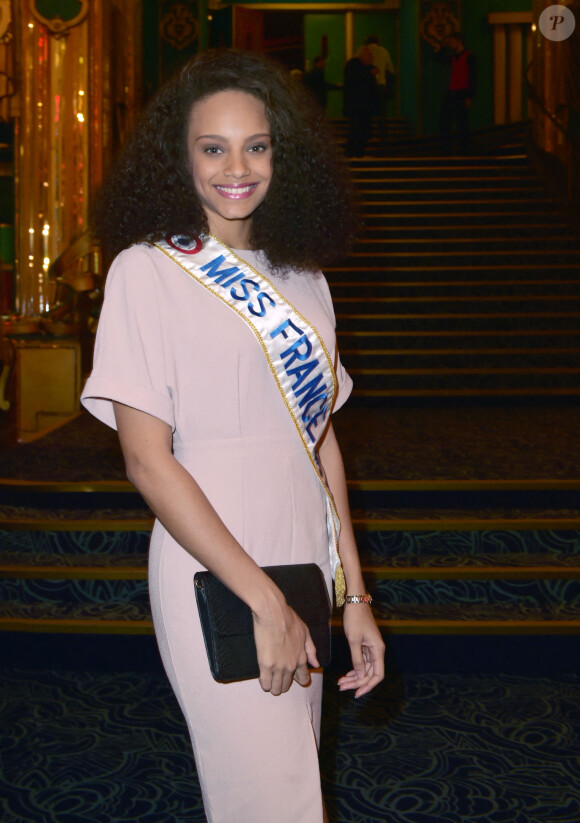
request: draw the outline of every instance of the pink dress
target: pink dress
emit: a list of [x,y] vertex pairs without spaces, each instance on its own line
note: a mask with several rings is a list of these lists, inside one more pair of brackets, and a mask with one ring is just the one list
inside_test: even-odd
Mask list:
[[[175,456],[195,478],[232,534],[259,565],[317,562],[331,587],[323,494],[254,334],[234,312],[205,290],[158,249],[139,244],[119,254],[109,273],[95,347],[94,368],[81,397],[86,409],[114,428],[113,399],[148,413],[171,425]],[[156,635],[165,668],[188,724],[209,823],[321,823],[323,818],[317,750],[319,740],[322,674],[314,674],[308,688],[293,683],[288,693],[275,697],[262,691],[257,680],[222,685],[211,678],[197,613],[193,584],[194,573],[202,567],[156,521],[151,538],[149,562],[149,590]],[[285,278],[273,278],[278,290],[318,330],[335,362],[339,387],[335,409],[344,404],[352,385],[337,356],[333,310],[328,285],[321,274],[307,276],[292,272]],[[243,251],[239,255],[268,275],[258,253]]]

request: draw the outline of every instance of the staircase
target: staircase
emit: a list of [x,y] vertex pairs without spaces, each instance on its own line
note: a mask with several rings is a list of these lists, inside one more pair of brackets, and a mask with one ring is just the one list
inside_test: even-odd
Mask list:
[[[501,397],[576,396],[580,391],[580,243],[558,206],[548,195],[532,168],[512,128],[505,132],[504,154],[489,134],[493,152],[466,157],[412,156],[411,151],[432,151],[433,145],[406,140],[406,154],[350,161],[362,204],[365,230],[344,265],[326,268],[335,303],[342,359],[355,380],[355,395],[366,398]],[[401,149],[394,140],[393,152]]]
[[[562,403],[580,393],[578,243],[535,177],[511,129],[494,136],[489,153],[466,158],[422,156],[407,138],[404,153],[352,162],[364,205],[365,231],[346,264],[326,270],[335,301],[342,358],[355,381],[355,399],[336,415],[335,426],[344,451],[352,510],[366,578],[373,593],[379,625],[388,636],[506,635],[515,638],[551,635],[554,639],[580,632],[580,453],[575,403]],[[126,480],[115,434],[84,414],[36,443],[15,446],[0,457],[0,632],[127,635],[152,633],[146,582],[146,556],[151,514]]]
[[[421,491],[406,489],[404,482],[351,483],[353,513],[366,579],[374,596],[379,625],[390,634],[564,634],[580,632],[580,512],[577,505],[577,488],[536,488],[532,492],[506,491],[498,484],[485,489],[463,484],[424,485]],[[130,509],[132,494],[120,491],[114,501],[116,511],[74,510],[74,495],[68,495],[61,505],[68,504],[66,514],[54,511],[48,494],[39,494],[35,507],[27,506],[24,516],[3,517],[1,536],[0,631],[123,634],[151,634],[146,577],[148,533],[151,523],[145,510]]]
[[[478,441],[477,434],[487,426],[492,436],[498,423],[508,443],[519,430],[523,439],[515,448],[533,450],[522,425],[532,412],[515,409],[501,420],[492,409],[408,409],[363,409],[354,405],[337,413],[335,427],[344,448],[353,517],[368,586],[375,597],[377,619],[387,635],[399,635],[548,634],[561,636],[580,632],[580,508],[578,504],[578,450],[574,431],[564,432],[571,411],[534,409],[538,430],[561,429],[561,453],[549,456],[541,443],[535,456],[545,473],[533,478],[518,477],[500,438]],[[112,433],[85,414],[44,438],[43,451],[59,457],[67,482],[48,477],[54,467],[37,462],[32,450],[40,445],[15,446],[0,469],[13,477],[2,480],[0,583],[0,632],[131,634],[152,634],[146,583],[146,556],[151,514],[123,477],[122,459]],[[107,480],[91,479],[90,455],[97,450],[108,456]],[[7,463],[33,464],[38,481],[24,481]],[[439,457],[447,448],[452,456],[443,470]],[[404,465],[408,453],[413,467]]]

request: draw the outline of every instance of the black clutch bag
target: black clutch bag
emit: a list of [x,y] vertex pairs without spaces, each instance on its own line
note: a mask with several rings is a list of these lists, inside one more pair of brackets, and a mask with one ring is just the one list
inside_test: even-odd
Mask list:
[[[222,682],[229,682],[260,677],[253,631],[253,620],[250,608],[210,572],[197,572],[194,577],[196,599],[211,672],[215,680]],[[330,661],[330,620],[332,609],[323,574],[316,563],[262,567],[264,571],[282,591],[289,605],[307,625],[316,648],[317,657],[321,666],[326,666]]]

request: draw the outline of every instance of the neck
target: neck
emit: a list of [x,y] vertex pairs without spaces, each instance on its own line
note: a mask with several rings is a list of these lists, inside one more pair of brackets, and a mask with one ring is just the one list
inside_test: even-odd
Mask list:
[[241,250],[248,250],[253,247],[250,241],[251,231],[251,222],[241,221],[227,221],[211,221],[209,227],[210,233],[220,240],[224,245]]

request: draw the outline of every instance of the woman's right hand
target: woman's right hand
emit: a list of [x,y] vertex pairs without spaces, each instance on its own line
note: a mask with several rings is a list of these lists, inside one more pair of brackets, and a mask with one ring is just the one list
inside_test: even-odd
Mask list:
[[289,690],[293,680],[306,687],[310,681],[309,663],[314,669],[319,667],[316,650],[307,626],[284,601],[278,603],[265,614],[253,613],[254,625],[254,634],[260,671],[259,681],[262,689],[274,695],[279,695]]

